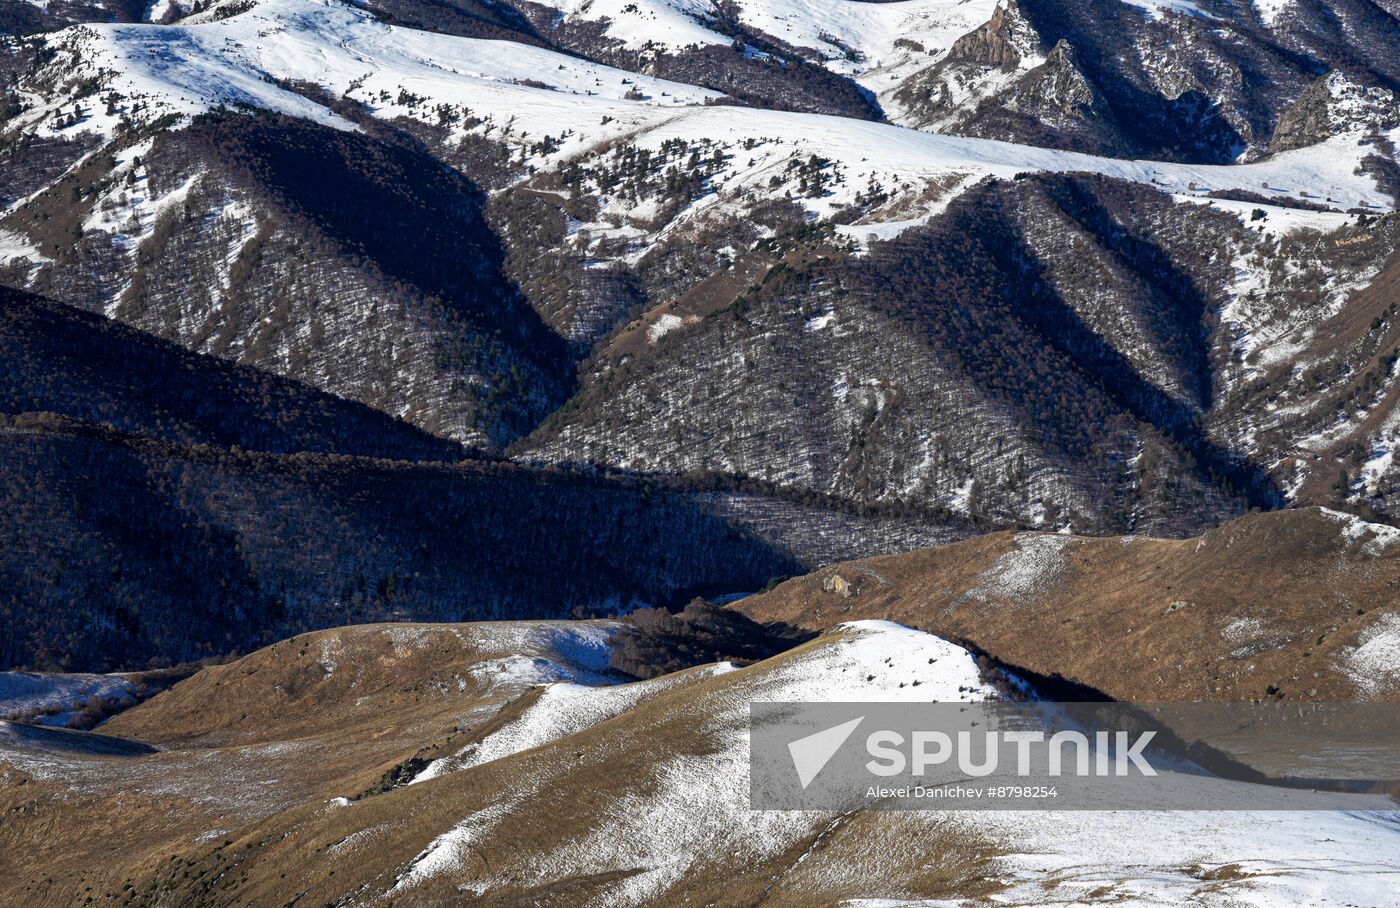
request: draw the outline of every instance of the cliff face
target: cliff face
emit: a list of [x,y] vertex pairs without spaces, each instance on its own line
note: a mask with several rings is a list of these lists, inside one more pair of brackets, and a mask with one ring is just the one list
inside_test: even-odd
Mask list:
[[1022,50],[1018,45],[1015,34],[1017,17],[1013,7],[998,6],[989,20],[977,29],[958,39],[950,45],[945,60],[961,63],[1012,69],[1022,60]]

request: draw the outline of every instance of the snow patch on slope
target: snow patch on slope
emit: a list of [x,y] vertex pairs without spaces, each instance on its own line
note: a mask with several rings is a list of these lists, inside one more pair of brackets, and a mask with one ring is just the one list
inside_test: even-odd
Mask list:
[[[926,66],[933,55],[946,50],[959,38],[991,19],[999,0],[900,0],[896,2],[871,3],[836,0],[750,0],[739,5],[741,22],[794,46],[817,50],[828,69],[855,77],[876,70],[889,79],[888,71],[900,63],[911,62],[909,51],[896,46],[896,41],[913,42],[925,49],[916,59]],[[870,86],[871,80],[861,79]]]
[[1010,843],[1016,852],[1003,860],[1011,886],[996,899],[1015,905],[1114,903],[1156,908],[1193,904],[1253,906],[1382,906],[1392,904],[1400,870],[1395,855],[1400,836],[1400,813],[1355,814],[1338,812],[1028,811],[984,813],[987,831]]
[[1071,536],[1022,533],[1014,537],[1011,550],[1003,554],[994,565],[979,576],[977,584],[968,594],[984,601],[991,598],[1030,601],[1054,582],[1065,567],[1064,550],[1073,541]]
[[5,265],[20,260],[25,260],[37,264],[48,261],[48,257],[44,255],[24,236],[10,231],[0,230],[0,265]]
[[1168,14],[1186,15],[1198,18],[1209,19],[1216,18],[1205,11],[1196,3],[1191,0],[1124,0],[1122,1],[1141,10],[1152,20],[1161,20]]
[[1383,481],[1388,477],[1395,464],[1395,456],[1400,447],[1400,410],[1386,416],[1371,443],[1367,458],[1361,467],[1359,475],[1360,484],[1365,493],[1371,495],[1377,494]]
[[562,19],[569,21],[608,22],[605,35],[632,49],[671,50],[729,44],[731,39],[707,26],[717,11],[707,0],[535,0],[545,6],[558,10]]
[[[1368,286],[1385,264],[1382,258],[1345,273],[1335,273],[1306,246],[1276,246],[1266,243],[1245,246],[1237,251],[1233,264],[1235,275],[1227,290],[1227,303],[1220,309],[1221,320],[1233,330],[1235,354],[1242,364],[1242,377],[1247,380],[1260,376],[1268,368],[1286,363],[1301,366],[1297,358],[1306,349],[1318,326],[1339,312],[1352,294]],[[1330,233],[1352,224],[1352,216],[1329,212],[1301,212],[1280,208],[1267,208],[1263,233],[1276,239],[1304,229]],[[1323,275],[1321,282],[1312,284],[1321,292],[1316,305],[1279,307],[1277,298],[1297,291],[1309,274],[1315,272]],[[1336,436],[1351,429],[1345,420],[1295,444],[1304,450],[1318,450],[1331,444]],[[1245,207],[1252,211],[1262,206],[1241,206],[1233,212],[1241,215]]]
[[787,702],[950,701],[984,699],[994,694],[981,680],[974,660],[967,651],[939,638],[886,621],[858,621],[832,629],[839,636],[756,666],[726,674],[730,690],[711,702],[725,703],[725,709],[698,718],[708,740],[718,742],[719,748],[709,753],[676,755],[653,767],[643,783],[628,789],[593,832],[556,851],[538,871],[542,879],[566,877],[589,868],[624,866],[642,871],[618,883],[599,904],[632,905],[649,904],[712,854],[727,854],[739,849],[759,860],[782,853],[809,830],[812,819],[801,812],[753,811],[748,808],[748,703],[755,700]]
[[1338,658],[1341,666],[1358,690],[1367,697],[1380,697],[1400,683],[1400,614],[1391,613],[1381,616],[1376,623],[1359,634],[1357,645],[1344,649]]
[[[118,183],[109,190],[92,210],[82,225],[83,230],[110,234],[119,248],[132,255],[144,240],[152,234],[161,215],[182,205],[201,177],[202,173],[194,173],[179,186],[159,197],[149,195],[149,178],[143,179],[134,188],[127,188]],[[115,174],[119,175],[124,172],[120,166]]]
[[[598,905],[653,904],[717,856],[743,855],[754,862],[774,858],[830,828],[834,816],[820,813],[748,810],[747,707],[752,700],[795,701],[872,699],[922,701],[986,696],[969,653],[943,640],[886,622],[870,621],[841,626],[828,638],[753,667],[713,676],[694,722],[711,749],[696,753],[671,754],[634,766],[635,775],[598,812],[590,829],[532,861],[490,868],[472,865],[471,844],[510,820],[516,801],[472,814],[432,841],[394,888],[397,895],[435,874],[457,873],[462,891],[483,894],[502,887],[517,889],[614,869],[630,871],[591,898]],[[1209,893],[1225,905],[1385,905],[1400,874],[1395,845],[1400,839],[1400,814],[1076,811],[980,811],[953,817],[933,812],[891,812],[901,837],[918,836],[927,824],[966,823],[968,833],[1004,843],[1009,850],[998,862],[999,878],[1008,888],[992,900],[1009,904],[1077,904],[1106,900],[1149,906],[1176,906]],[[552,721],[568,722],[571,708],[600,693],[560,690]],[[946,904],[871,898],[847,903],[871,906]],[[924,684],[916,688],[906,684],[909,676],[923,675]],[[534,780],[546,791],[549,779]]]
[[1293,5],[1294,0],[1254,0],[1254,6],[1262,22],[1270,28],[1276,25],[1281,15]]
[[0,719],[23,719],[42,725],[65,727],[89,698],[114,699],[134,695],[137,685],[128,677],[118,674],[61,674],[18,672],[0,672]]
[[663,692],[737,669],[732,663],[719,663],[650,680],[612,686],[592,686],[571,682],[552,684],[544,688],[523,714],[479,742],[474,743],[452,755],[432,761],[410,784],[418,784],[451,772],[497,760],[578,732],[618,715]]
[[467,855],[472,844],[487,834],[508,811],[508,805],[502,801],[468,817],[434,839],[411,863],[409,868],[389,891],[390,896],[398,894],[436,876],[458,869]]
[[1400,529],[1384,524],[1369,522],[1350,514],[1321,507],[1321,512],[1328,517],[1340,523],[1340,535],[1345,545],[1361,544],[1363,553],[1371,555],[1379,555],[1400,540]]
[[[811,817],[799,812],[753,811],[748,808],[749,702],[758,701],[799,702],[966,701],[994,696],[994,691],[983,683],[971,653],[940,638],[886,621],[861,621],[837,626],[830,634],[801,648],[744,669],[711,665],[675,677],[589,692],[564,685],[548,688],[533,709],[501,731],[499,743],[489,738],[482,745],[503,753],[543,742],[573,726],[586,727],[681,684],[707,683],[704,712],[693,716],[695,728],[712,750],[671,756],[651,766],[639,765],[637,777],[605,811],[593,830],[550,853],[545,860],[514,870],[539,883],[622,866],[635,872],[592,900],[599,905],[645,905],[713,854],[728,854],[739,848],[757,860],[781,853],[810,830]],[[508,818],[514,802],[469,816],[434,840],[405,871],[393,891],[398,894],[433,876],[463,869],[472,842]],[[464,888],[478,894],[506,882],[475,873]],[[519,786],[519,791],[548,788],[547,779]]]
[[505,687],[522,688],[559,681],[569,681],[588,684],[612,684],[618,677],[607,669],[611,654],[609,643],[620,626],[613,622],[530,622],[526,621],[468,625],[460,631],[466,644],[486,656],[496,655],[474,664],[469,671],[470,675],[489,689]]
[[647,330],[648,342],[655,343],[669,333],[685,325],[687,321],[676,315],[668,313],[660,315]]

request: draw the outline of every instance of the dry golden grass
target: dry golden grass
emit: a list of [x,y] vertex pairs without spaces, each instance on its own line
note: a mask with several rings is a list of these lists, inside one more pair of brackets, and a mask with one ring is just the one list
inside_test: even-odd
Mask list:
[[[143,758],[82,757],[44,766],[45,780],[27,778],[0,758],[0,806],[8,820],[0,833],[0,903],[9,905],[325,905],[342,901],[401,905],[586,906],[627,893],[634,905],[824,905],[859,896],[963,898],[994,893],[999,845],[958,822],[919,812],[856,814],[749,812],[742,737],[749,700],[774,687],[774,674],[842,639],[833,634],[742,670],[673,675],[630,709],[584,729],[520,752],[419,783],[385,789],[384,778],[406,761],[454,753],[511,722],[536,702],[539,688],[458,687],[454,680],[494,653],[463,647],[452,626],[431,626],[417,647],[394,646],[381,626],[309,634],[202,673],[102,729],[157,741],[168,750]],[[481,834],[465,837],[439,872],[396,892],[400,878],[440,836],[477,824]],[[335,672],[312,676],[325,643],[337,654]]]
[[[1346,655],[1377,620],[1400,611],[1400,544],[1369,555],[1363,539],[1348,543],[1339,536],[1340,522],[1316,509],[1249,515],[1190,540],[1063,537],[997,533],[938,548],[836,565],[791,581],[735,605],[752,618],[818,629],[861,618],[889,619],[972,645],[1002,662],[1048,676],[1057,675],[1123,700],[1154,701],[1287,698],[1307,700],[1400,699],[1400,684],[1377,690],[1360,689],[1346,667]],[[1043,545],[1041,568],[1032,568],[1026,550]]]

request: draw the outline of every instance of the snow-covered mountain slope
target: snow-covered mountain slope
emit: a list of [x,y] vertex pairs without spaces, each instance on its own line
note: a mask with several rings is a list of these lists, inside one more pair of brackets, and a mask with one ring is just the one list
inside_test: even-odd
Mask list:
[[[1302,0],[1280,19],[1270,10],[1257,13],[1249,5],[1207,2],[1094,4],[1081,0],[851,2],[847,0],[771,0],[717,3],[710,0],[645,0],[578,3],[573,0],[428,3],[418,0],[368,0],[365,8],[387,21],[450,34],[507,39],[726,92],[758,106],[890,119],[925,128],[1113,154],[1221,162],[1262,150],[1287,107],[1320,72],[1340,63],[1369,86],[1394,84],[1394,21],[1367,0],[1346,0],[1334,9],[1315,0]],[[252,0],[161,4],[113,13],[67,9],[70,19],[48,17],[48,27],[76,19],[210,23],[248,11]]]
[[[38,865],[24,848],[0,855],[0,888],[59,901],[88,885],[99,896],[122,891],[216,905],[312,898],[319,902],[422,904],[541,896],[566,905],[753,904],[955,904],[970,899],[1021,906],[1114,898],[1140,904],[1385,905],[1396,876],[1397,817],[1386,813],[1154,813],[1116,812],[758,811],[747,808],[749,703],[873,700],[963,702],[995,696],[967,650],[883,620],[844,623],[805,645],[746,667],[704,666],[641,683],[594,687],[595,645],[608,628],[588,624],[377,626],[302,636],[200,676],[111,723],[111,736],[145,730],[163,745],[142,757],[85,755],[79,746],[59,753],[8,735],[0,745],[0,800],[14,817],[42,812],[45,833],[120,815],[123,823],[104,843],[78,835],[64,854]],[[551,668],[532,677],[546,686],[480,687],[475,666],[514,659]],[[126,846],[72,877],[54,871],[114,842]],[[39,826],[23,819],[6,827],[9,842],[26,845]],[[221,738],[200,732],[219,726],[211,711],[244,713]],[[256,795],[230,796],[261,777]],[[450,766],[427,759],[443,752],[457,755]]]
[[[1302,462],[1378,434],[1362,420],[1382,417],[1391,340],[1383,295],[1365,295],[1393,248],[1399,128],[1383,116],[1389,95],[1364,73],[1294,80],[1298,100],[1272,154],[1256,141],[1248,163],[1203,164],[1128,158],[968,135],[941,134],[851,117],[766,109],[738,75],[718,91],[634,72],[677,70],[599,51],[625,70],[547,48],[573,26],[488,39],[397,26],[412,10],[370,11],[329,0],[266,0],[247,8],[200,12],[172,25],[83,25],[24,43],[17,58],[0,221],[0,264],[6,278],[199,349],[299,379],[467,443],[540,461],[662,472],[719,470],[849,499],[1026,523],[1187,533],[1249,506],[1272,506],[1313,488],[1334,462]],[[732,40],[734,26],[863,44],[869,52],[822,59],[829,77],[872,79],[888,111],[920,126],[997,136],[962,116],[997,94],[980,123],[1088,106],[1121,129],[1104,73],[1118,38],[1089,24],[1077,0],[1010,5],[828,2],[797,6],[754,4],[710,11],[683,5],[549,9],[614,31],[652,10]],[[1141,39],[1136,58],[1178,63],[1160,41],[1202,41],[1226,14],[1119,4],[1107,14]],[[954,101],[913,118],[913,81]],[[1166,119],[1149,130],[1185,141],[1215,127]],[[782,373],[792,370],[820,393],[790,399]],[[1179,72],[1176,99],[1209,87]],[[1087,457],[1083,439],[1093,436],[1109,454]],[[738,53],[721,41],[703,52]]]
[[1283,23],[1262,24],[1247,3],[1103,3],[1090,0],[1020,0],[943,54],[931,53],[925,68],[881,93],[882,105],[902,122],[950,131],[1116,155],[1225,163],[1264,152],[1282,116],[1313,80],[1330,69],[1342,67],[1371,89],[1395,85],[1398,38],[1393,17],[1368,2],[1298,2],[1299,15]]
[[[873,94],[888,118],[919,127],[1115,154],[1220,161],[1263,149],[1281,114],[1326,62],[1343,60],[1371,85],[1393,82],[1396,39],[1373,4],[1349,0],[1336,7],[1307,0],[1281,22],[1244,4],[1178,2],[1090,3],[1083,0],[1006,0],[1002,3],[925,0],[867,3],[832,0],[770,0],[718,3],[707,0],[648,0],[581,3],[564,0],[540,5],[521,1],[511,7],[530,22],[529,33],[575,52],[642,71],[690,74],[681,78],[718,87],[727,69],[733,82],[756,81],[747,67],[757,58],[818,67],[854,81]],[[384,8],[404,17],[413,0],[380,0]],[[1324,24],[1333,13],[1347,32],[1342,40]]]
[[[1086,171],[1147,183],[1187,196],[1204,196],[1214,191],[1250,191],[1284,204],[1315,198],[1332,210],[1386,210],[1389,204],[1371,175],[1358,171],[1371,146],[1357,143],[1371,124],[1361,119],[1319,145],[1243,167],[1121,161],[984,140],[932,135],[846,119],[719,106],[720,93],[643,77],[527,46],[428,34],[384,25],[336,0],[263,0],[256,8],[225,20],[190,26],[88,26],[50,38],[60,57],[48,67],[50,81],[86,91],[97,99],[75,122],[62,116],[76,93],[61,89],[20,116],[9,128],[45,138],[89,132],[112,136],[119,125],[149,123],[171,114],[187,116],[221,105],[252,106],[348,129],[350,121],[293,89],[307,82],[332,95],[360,102],[370,114],[385,119],[406,116],[447,127],[447,143],[471,134],[498,138],[529,166],[542,168],[595,154],[621,141],[656,151],[670,139],[714,141],[729,160],[709,177],[717,196],[765,188],[791,161],[817,154],[833,161],[839,183],[809,207],[816,214],[830,215],[872,184],[912,184],[895,201],[927,193],[930,185],[1035,171]],[[874,25],[856,15],[850,28],[867,27],[886,36],[900,34],[899,24]],[[878,11],[906,4],[848,4]]]
[[[1370,124],[1364,120],[1322,145],[1245,167],[1195,166],[1109,160],[998,142],[940,136],[835,118],[707,105],[721,94],[644,77],[526,46],[434,35],[386,26],[336,0],[265,0],[251,10],[226,20],[193,26],[87,26],[49,38],[61,55],[51,78],[73,86],[97,78],[96,98],[113,112],[90,107],[75,124],[58,122],[72,96],[62,91],[7,126],[40,137],[93,130],[111,136],[120,123],[152,122],[171,113],[188,116],[222,104],[269,109],[346,129],[353,125],[324,106],[280,85],[310,82],[333,95],[361,101],[377,117],[411,116],[437,123],[446,104],[451,135],[502,130],[504,141],[524,153],[543,138],[559,136],[547,153],[529,156],[541,166],[577,156],[628,135],[655,147],[672,138],[712,138],[728,148],[749,140],[776,142],[782,158],[824,152],[848,170],[851,195],[870,178],[1007,175],[1029,170],[1088,171],[1159,185],[1167,190],[1204,194],[1214,190],[1268,188],[1270,198],[1327,197],[1332,208],[1384,207],[1373,178],[1355,172],[1368,149],[1356,143]],[[772,168],[743,165],[745,171],[765,178]]]
[[862,83],[875,90],[877,78],[893,79],[900,68],[915,60],[914,53],[938,52],[991,18],[998,0],[897,0],[885,3],[832,2],[828,0],[748,0],[722,4],[709,0],[655,0],[592,2],[546,0],[546,5],[558,10],[564,21],[603,23],[603,34],[633,49],[672,53],[700,46],[732,44],[735,40],[725,25],[737,23],[800,52],[811,54],[833,71],[861,77]]
[[[76,126],[110,135],[120,123],[150,122],[172,113],[188,116],[222,104],[272,110],[348,130],[352,123],[284,85],[309,82],[334,95],[363,99],[377,116],[391,117],[413,113],[436,120],[438,104],[502,117],[499,127],[505,129],[513,114],[518,143],[544,134],[551,125],[564,127],[641,107],[697,104],[722,97],[719,93],[637,75],[520,44],[457,38],[383,25],[364,12],[335,0],[264,0],[249,10],[227,19],[192,25],[92,25],[58,33],[47,40],[79,67],[54,74],[67,82],[97,77],[118,99],[111,113],[94,109]],[[51,135],[66,129],[45,122],[56,107],[37,107],[18,124],[35,135]],[[646,95],[646,103],[621,103],[629,93]]]

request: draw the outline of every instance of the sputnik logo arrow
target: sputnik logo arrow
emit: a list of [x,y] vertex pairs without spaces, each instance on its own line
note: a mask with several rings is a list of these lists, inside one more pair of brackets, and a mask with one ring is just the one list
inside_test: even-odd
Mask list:
[[841,724],[788,743],[788,748],[802,788],[804,791],[866,717],[862,716]]

